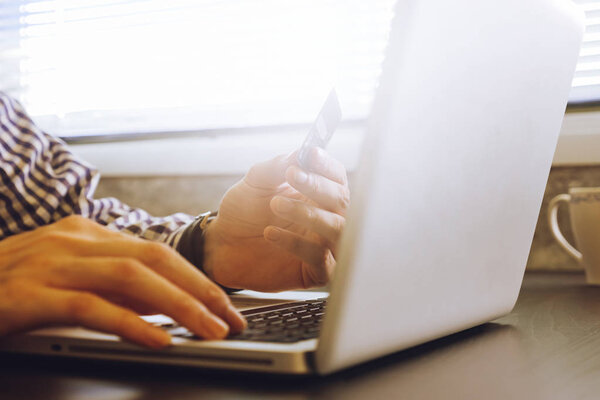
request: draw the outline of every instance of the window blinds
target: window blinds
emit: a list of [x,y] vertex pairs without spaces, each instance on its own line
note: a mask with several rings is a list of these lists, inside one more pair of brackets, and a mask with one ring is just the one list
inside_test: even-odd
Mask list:
[[570,98],[571,104],[581,103],[600,102],[600,1],[594,0],[575,0],[585,12],[586,18],[586,30],[580,54],[580,58],[577,66]]
[[42,126],[53,133],[65,136],[87,134],[170,131],[304,123],[311,120],[330,88],[335,84],[341,97],[351,100],[344,105],[346,119],[363,119],[372,99],[389,29],[394,0],[355,1],[351,0],[67,0],[42,1],[22,0],[0,3],[0,88],[21,100]]

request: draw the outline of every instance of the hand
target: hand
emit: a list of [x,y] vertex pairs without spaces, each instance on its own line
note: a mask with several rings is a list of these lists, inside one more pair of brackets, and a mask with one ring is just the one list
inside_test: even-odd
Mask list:
[[218,217],[209,224],[205,234],[204,269],[211,278],[224,286],[265,291],[277,291],[325,285],[331,278],[335,265],[336,245],[345,223],[344,217],[349,205],[349,192],[345,167],[321,149],[312,148],[309,157],[310,171],[302,170],[296,160],[296,153],[286,156],[281,156],[253,166],[242,180],[233,186],[225,195],[220,205]]
[[118,335],[133,342],[156,348],[168,345],[171,338],[166,332],[143,321],[134,311],[149,313],[161,312],[168,315],[200,336],[209,339],[225,338],[229,330],[242,331],[246,324],[222,290],[168,246],[111,231],[94,222],[78,216],[70,216],[50,225],[0,241],[0,336],[53,324],[78,325]]

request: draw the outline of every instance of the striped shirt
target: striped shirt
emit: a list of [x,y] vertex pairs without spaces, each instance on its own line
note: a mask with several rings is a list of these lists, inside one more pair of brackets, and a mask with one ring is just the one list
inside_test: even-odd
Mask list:
[[93,195],[100,177],[97,170],[74,154],[63,141],[44,132],[36,126],[19,103],[0,91],[0,239],[52,223],[66,216],[76,214],[89,218],[112,230],[127,233],[142,238],[167,243],[175,249],[183,232],[194,220],[192,216],[180,213],[165,217],[153,217],[143,210],[130,207],[114,198],[94,199]]

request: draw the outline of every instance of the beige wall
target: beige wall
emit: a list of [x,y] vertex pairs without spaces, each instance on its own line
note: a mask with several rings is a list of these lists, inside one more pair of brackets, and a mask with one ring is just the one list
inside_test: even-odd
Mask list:
[[142,208],[154,215],[161,216],[177,212],[183,212],[194,215],[217,208],[221,198],[227,189],[242,176],[177,176],[179,177],[102,178],[96,192],[96,198],[113,196],[120,199],[130,205]]

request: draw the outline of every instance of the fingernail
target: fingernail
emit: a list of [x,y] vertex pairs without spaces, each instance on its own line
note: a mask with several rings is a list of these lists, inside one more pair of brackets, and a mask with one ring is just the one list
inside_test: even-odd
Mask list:
[[297,183],[304,184],[308,181],[308,176],[305,172],[301,170],[297,170],[294,177]]
[[211,334],[211,338],[216,338],[220,339],[226,337],[229,332],[229,326],[222,320],[215,316],[211,316],[210,321],[208,328]]
[[276,202],[276,207],[278,211],[283,212],[287,212],[291,211],[293,207],[293,203],[289,200],[285,198],[281,197],[277,197]]
[[153,348],[163,348],[169,346],[171,343],[171,336],[166,332],[160,329],[156,328],[152,328],[148,330],[147,338],[149,346]]
[[277,241],[280,239],[281,235],[281,233],[279,229],[274,228],[267,230],[267,238],[272,241]]

